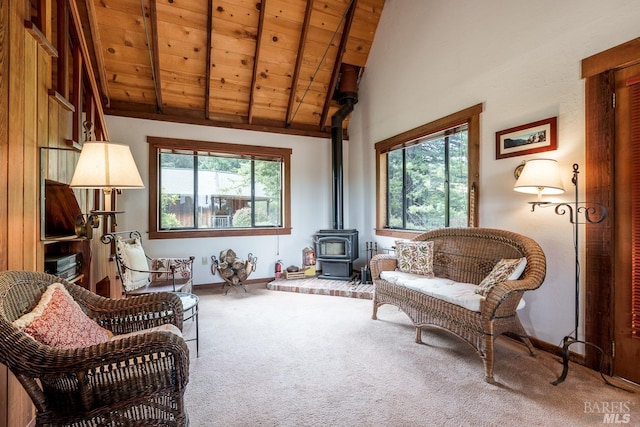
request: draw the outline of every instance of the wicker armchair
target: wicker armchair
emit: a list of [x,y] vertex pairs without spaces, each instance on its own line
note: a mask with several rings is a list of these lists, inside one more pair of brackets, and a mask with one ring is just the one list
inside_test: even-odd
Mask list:
[[90,346],[67,350],[42,344],[12,325],[13,321],[33,309],[48,286],[54,283],[62,283],[73,299],[87,315],[101,326],[112,331],[115,336],[165,324],[172,324],[182,329],[183,316],[182,305],[178,296],[170,293],[157,293],[116,300],[101,297],[85,289],[54,276],[38,272],[6,271],[0,273],[0,362],[6,365],[22,384],[36,407],[36,421],[38,426],[104,426],[184,426],[188,424],[183,397],[189,374],[189,350],[183,338],[170,332],[147,332]]
[[194,256],[183,258],[149,258],[143,250],[141,234],[137,231],[124,231],[104,234],[100,240],[106,244],[115,243],[115,257],[117,272],[126,295],[131,295],[158,292],[191,292],[192,284]]

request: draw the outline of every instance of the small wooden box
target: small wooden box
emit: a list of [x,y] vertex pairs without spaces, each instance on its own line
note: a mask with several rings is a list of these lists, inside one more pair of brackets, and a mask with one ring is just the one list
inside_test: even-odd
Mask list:
[[305,274],[304,271],[290,272],[285,270],[284,275],[286,280],[287,279],[300,279],[305,278]]

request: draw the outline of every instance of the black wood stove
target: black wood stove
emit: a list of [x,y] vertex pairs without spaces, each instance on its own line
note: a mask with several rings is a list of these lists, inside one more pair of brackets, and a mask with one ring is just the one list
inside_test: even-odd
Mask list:
[[358,230],[354,229],[328,229],[318,231],[315,237],[316,255],[316,259],[321,262],[321,267],[322,273],[318,278],[345,280],[351,280],[356,276],[353,272],[353,262],[359,257],[358,246]]

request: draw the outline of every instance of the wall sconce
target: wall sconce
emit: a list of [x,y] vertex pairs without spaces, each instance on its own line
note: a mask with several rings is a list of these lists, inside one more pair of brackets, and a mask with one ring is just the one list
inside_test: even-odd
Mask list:
[[117,144],[104,141],[87,141],[83,145],[77,165],[70,183],[70,187],[84,189],[102,189],[104,194],[104,210],[95,210],[86,218],[76,218],[76,230],[86,236],[92,235],[89,228],[97,228],[97,216],[103,215],[112,218],[115,225],[115,215],[124,211],[111,211],[111,194],[114,189],[143,189],[144,185],[128,145]]
[[579,224],[595,224],[604,221],[608,214],[606,207],[600,203],[580,202],[578,182],[579,166],[574,163],[572,182],[575,188],[575,199],[573,203],[551,203],[541,201],[541,196],[548,194],[564,194],[564,189],[558,168],[557,161],[549,159],[534,159],[523,163],[516,168],[514,175],[517,180],[514,186],[514,191],[538,195],[538,200],[532,203],[532,213],[537,206],[544,207],[555,207],[555,214],[560,215],[569,214],[569,220],[574,226],[575,284],[575,330],[563,338],[563,370],[561,374],[552,384],[557,385],[565,380],[568,372],[569,346],[575,343],[580,343],[591,346],[599,351],[602,356],[601,360],[600,375],[605,383],[613,386],[604,376],[602,372],[602,364],[605,353],[599,346],[578,339],[579,316],[580,310],[580,270],[579,247]]

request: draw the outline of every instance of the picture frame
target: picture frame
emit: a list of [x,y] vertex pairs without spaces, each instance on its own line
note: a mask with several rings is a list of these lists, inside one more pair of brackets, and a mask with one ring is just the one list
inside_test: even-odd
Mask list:
[[496,132],[496,159],[500,159],[555,150],[557,149],[557,116]]

